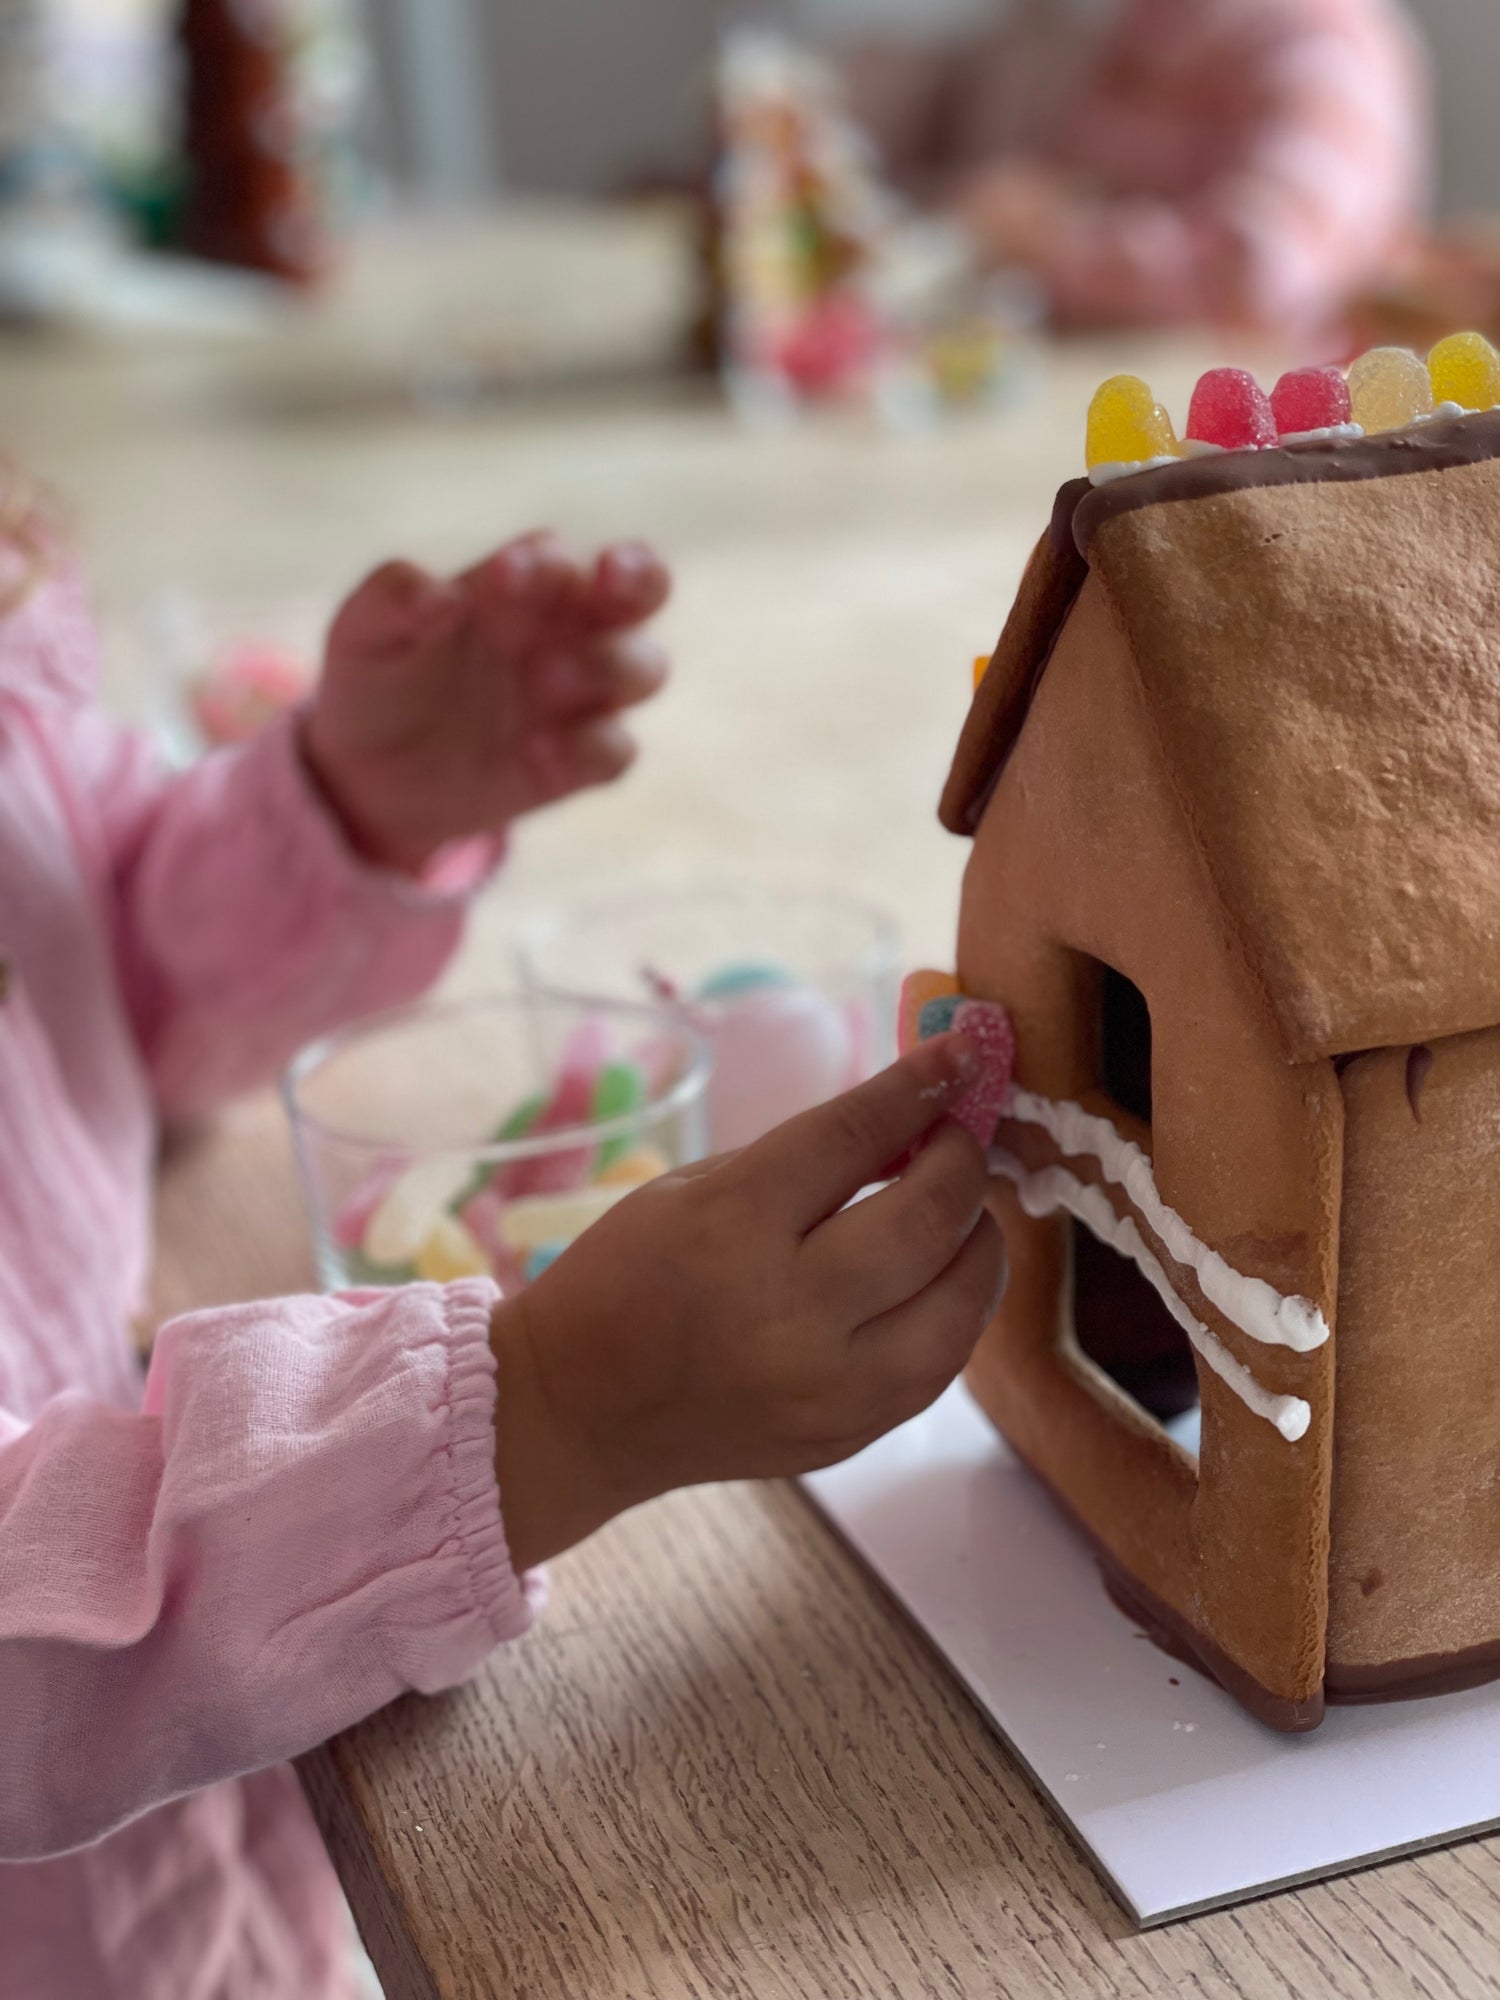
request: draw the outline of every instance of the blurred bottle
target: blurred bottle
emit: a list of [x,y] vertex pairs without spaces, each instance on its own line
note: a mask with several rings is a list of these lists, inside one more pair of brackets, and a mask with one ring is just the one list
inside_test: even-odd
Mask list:
[[354,116],[364,81],[363,51],[343,0],[181,0],[177,30],[183,77],[182,139],[187,185],[181,232],[184,246],[200,256],[265,272],[299,283],[314,279],[329,265],[350,198]]

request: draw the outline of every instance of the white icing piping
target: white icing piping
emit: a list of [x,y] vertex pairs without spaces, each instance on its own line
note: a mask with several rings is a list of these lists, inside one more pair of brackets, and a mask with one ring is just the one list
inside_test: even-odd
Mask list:
[[1088,1156],[1097,1160],[1108,1182],[1121,1187],[1178,1264],[1192,1269],[1204,1294],[1240,1331],[1263,1343],[1305,1352],[1321,1347],[1330,1337],[1327,1322],[1311,1299],[1282,1295],[1266,1281],[1239,1273],[1218,1253],[1200,1241],[1179,1214],[1162,1200],[1156,1186],[1150,1160],[1139,1146],[1122,1136],[1108,1119],[1091,1114],[1074,1101],[1051,1099],[1016,1087],[1004,1115],[1043,1128],[1066,1157]]
[[1137,461],[1112,461],[1099,464],[1089,470],[1088,478],[1091,485],[1097,487],[1112,483],[1121,478],[1173,465],[1179,462],[1176,454],[1156,456]]
[[1311,1421],[1311,1407],[1304,1399],[1268,1392],[1188,1308],[1173,1288],[1163,1268],[1145,1242],[1132,1217],[1120,1218],[1101,1188],[1087,1185],[1061,1165],[1030,1172],[1013,1156],[998,1147],[989,1156],[990,1167],[1015,1183],[1021,1205],[1026,1214],[1042,1219],[1064,1208],[1102,1241],[1130,1259],[1152,1285],[1203,1361],[1253,1413],[1271,1423],[1289,1443],[1305,1436]]
[[1303,443],[1356,441],[1365,438],[1365,428],[1360,424],[1349,422],[1335,425],[1288,433],[1281,436],[1279,443],[1284,446]]

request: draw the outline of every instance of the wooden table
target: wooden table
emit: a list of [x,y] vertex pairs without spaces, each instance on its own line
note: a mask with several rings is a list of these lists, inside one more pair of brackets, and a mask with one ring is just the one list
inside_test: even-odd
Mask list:
[[[303,1771],[389,1999],[746,2000],[1011,1996],[1015,1999],[1478,2000],[1500,1987],[1500,1844],[1484,1841],[1138,1937],[939,1660],[792,1488],[733,1487],[676,1496],[621,1521],[557,1564],[547,1620],[457,1696],[399,1702],[306,1760]],[[739,437],[711,405],[684,395],[489,410],[460,421],[416,413],[389,394],[389,347],[370,358],[350,311],[313,335],[239,352],[0,349],[0,411],[8,444],[54,478],[76,505],[111,627],[111,685],[126,704],[141,702],[140,614],[153,589],[183,578],[212,594],[328,592],[386,548],[456,563],[498,532],[547,518],[587,538],[632,527],[659,536],[681,568],[670,630],[682,666],[677,687],[648,725],[646,764],[627,788],[537,823],[506,890],[481,912],[457,984],[499,977],[516,915],[598,881],[602,862],[635,876],[687,860],[846,883],[896,910],[916,961],[948,954],[962,849],[935,830],[931,805],[967,699],[968,660],[991,640],[1056,481],[1077,464],[1087,392],[1126,353],[1083,350],[1057,360],[1036,399],[1003,422],[899,441],[839,423],[772,440]],[[159,1310],[278,1291],[311,1281],[280,1115],[269,1101],[235,1110],[213,1136],[173,1151],[164,1174]],[[407,296],[405,252],[387,245],[366,258],[355,297]],[[1179,412],[1202,351],[1155,347],[1147,371]],[[567,291],[575,305],[619,246],[584,233]],[[536,311],[535,228],[505,280]]]

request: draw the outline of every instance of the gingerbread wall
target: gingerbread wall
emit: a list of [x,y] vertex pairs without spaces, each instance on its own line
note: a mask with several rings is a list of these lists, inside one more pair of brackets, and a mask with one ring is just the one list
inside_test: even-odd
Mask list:
[[1500,1029],[1438,1042],[1429,1050],[1386,1049],[1360,1057],[1343,1069],[1346,1137],[1328,1645],[1330,1690],[1336,1698],[1390,1690],[1426,1675],[1500,1671]]
[[[1005,1002],[1018,1026],[1020,1083],[1027,1090],[1102,1112],[1087,971],[1077,953],[1111,965],[1141,988],[1153,1014],[1155,1102],[1149,1145],[1160,1195],[1239,1271],[1313,1300],[1333,1322],[1343,1109],[1331,1063],[1287,1064],[1266,996],[1223,921],[1187,800],[1173,787],[1123,624],[1098,575],[1090,575],[1060,632],[1011,757],[982,816],[966,878],[957,971],[965,992]],[[1000,1185],[994,1198],[1012,1250],[1012,1288],[970,1372],[978,1399],[1106,1551],[1281,1711],[1276,1719],[1305,1725],[1320,1711],[1326,1623],[1333,1342],[1304,1355],[1251,1340],[1219,1312],[1138,1215],[1143,1232],[1190,1311],[1268,1390],[1306,1399],[1311,1427],[1293,1443],[1200,1367],[1205,1425],[1199,1472],[1060,1339],[1067,1293],[1066,1224],[1023,1215],[1012,1192]],[[1036,1130],[1006,1127],[999,1136],[1034,1168],[1058,1151]],[[1118,1188],[1108,1190],[1117,1215],[1133,1208]]]

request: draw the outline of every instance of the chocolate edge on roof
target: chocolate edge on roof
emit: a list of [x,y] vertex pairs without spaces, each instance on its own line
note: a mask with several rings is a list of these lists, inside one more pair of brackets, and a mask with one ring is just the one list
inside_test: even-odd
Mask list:
[[1093,539],[1109,521],[1140,507],[1186,501],[1239,489],[1356,481],[1443,470],[1480,463],[1500,455],[1500,409],[1425,422],[1403,429],[1354,440],[1313,440],[1260,450],[1229,451],[1190,458],[1093,487],[1087,480],[1071,482],[1060,490],[1057,514],[1071,508],[1071,539],[1086,562]]
[[1434,421],[1358,440],[1320,441],[1194,457],[1095,486],[1084,476],[1067,481],[1058,491],[1047,535],[1032,557],[988,671],[979,685],[944,790],[938,817],[948,830],[965,837],[975,832],[991,792],[1018,737],[1054,641],[1087,574],[1093,539],[1112,521],[1141,508],[1186,502],[1243,489],[1359,481],[1457,468],[1500,458],[1500,409]]
[[[1500,464],[1500,409],[1345,442],[1321,441],[1190,459],[1093,487],[1081,479],[1064,487],[968,715],[941,806],[945,826],[972,835],[1017,741],[1075,599],[1095,569],[1135,647],[1143,693],[1158,717],[1178,779],[1194,796],[1218,889],[1276,995],[1280,1035],[1290,1060],[1459,1032],[1500,1021],[1500,873],[1484,857],[1500,850]],[[1402,474],[1461,474],[1422,480],[1399,509],[1385,482]],[[1322,944],[1311,914],[1347,942],[1343,965]],[[1244,575],[1244,602],[1226,596],[1219,578]],[[1370,493],[1344,505],[1330,489],[1359,483]],[[1239,637],[1245,620],[1269,618],[1252,646]],[[1244,692],[1260,688],[1266,701],[1247,707]]]

